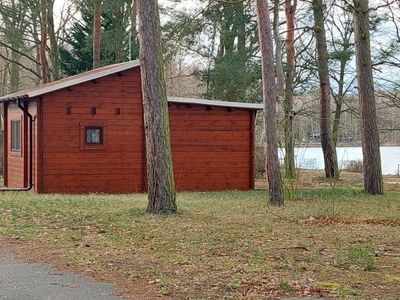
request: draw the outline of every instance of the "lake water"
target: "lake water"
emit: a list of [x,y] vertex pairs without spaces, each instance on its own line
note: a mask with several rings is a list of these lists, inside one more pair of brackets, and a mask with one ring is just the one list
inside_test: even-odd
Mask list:
[[[296,163],[296,168],[313,169],[323,169],[324,167],[323,153],[320,147],[301,147],[295,149]],[[381,147],[382,171],[384,175],[395,175],[399,173],[400,157],[400,147]],[[362,161],[362,147],[338,147],[337,150],[338,163],[340,168],[344,168],[351,161]],[[283,160],[284,154],[284,150],[280,150],[279,153],[280,159]]]

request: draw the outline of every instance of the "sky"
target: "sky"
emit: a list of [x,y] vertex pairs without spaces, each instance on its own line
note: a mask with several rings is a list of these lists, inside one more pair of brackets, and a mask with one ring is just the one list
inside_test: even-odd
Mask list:
[[[178,10],[189,11],[201,11],[202,9],[208,2],[207,0],[181,0],[177,2],[173,0],[159,0],[159,4],[164,6],[168,8],[173,8]],[[391,40],[387,33],[395,29],[382,26],[381,30],[374,34],[372,43],[373,48],[379,45],[384,46],[391,42],[393,39]],[[68,6],[71,0],[55,0],[55,15],[56,23],[60,20],[62,11],[64,6]],[[398,68],[392,69],[394,68],[386,68],[384,72],[377,73],[378,77],[384,75],[384,77],[389,76],[389,78],[394,76],[398,78]],[[384,4],[387,0],[370,0],[370,6],[372,7]],[[380,8],[381,13],[385,8]],[[190,60],[193,60],[193,57],[190,57]],[[166,19],[162,20],[163,23]],[[166,18],[165,16],[161,18]],[[199,63],[199,61],[196,62]]]

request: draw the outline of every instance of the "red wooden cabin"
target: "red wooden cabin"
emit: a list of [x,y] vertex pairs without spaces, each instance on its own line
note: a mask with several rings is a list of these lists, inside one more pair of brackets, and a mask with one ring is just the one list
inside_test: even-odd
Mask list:
[[[0,98],[4,106],[4,185],[9,188],[32,189],[39,193],[87,193],[94,192],[121,193],[142,192],[146,190],[146,166],[140,67],[138,61],[133,61],[97,69]],[[254,127],[256,110],[261,109],[261,105],[254,104],[175,98],[169,98],[169,108],[174,170],[177,190],[196,191],[234,189],[238,190],[248,190],[254,188]]]

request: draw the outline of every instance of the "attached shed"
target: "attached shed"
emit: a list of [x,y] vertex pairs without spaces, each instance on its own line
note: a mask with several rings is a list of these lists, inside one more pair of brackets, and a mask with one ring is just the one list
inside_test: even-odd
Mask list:
[[[0,98],[4,106],[4,182],[6,187],[32,189],[39,193],[89,193],[94,192],[119,193],[146,192],[146,166],[140,67],[138,60],[101,68]],[[178,98],[169,98],[169,109],[174,171],[177,190],[191,191],[222,190],[228,189],[247,190],[254,188],[254,128],[256,111],[263,107],[258,104],[240,103]]]

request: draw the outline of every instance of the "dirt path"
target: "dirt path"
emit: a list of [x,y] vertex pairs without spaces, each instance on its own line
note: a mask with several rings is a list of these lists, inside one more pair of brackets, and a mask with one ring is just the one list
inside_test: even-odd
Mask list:
[[14,257],[0,249],[0,299],[9,300],[17,300],[55,299],[59,300],[82,299],[120,300],[121,298],[114,295],[115,287],[111,284],[99,283],[87,278],[76,275],[70,272],[57,270],[47,264],[27,263]]

